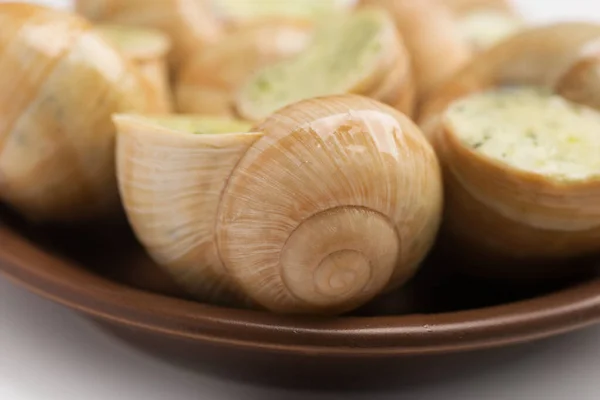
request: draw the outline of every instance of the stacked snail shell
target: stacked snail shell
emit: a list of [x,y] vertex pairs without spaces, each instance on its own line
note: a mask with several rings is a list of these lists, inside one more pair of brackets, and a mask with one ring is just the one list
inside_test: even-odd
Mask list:
[[502,41],[526,28],[526,24],[524,20],[514,8],[512,4],[509,0],[442,0],[456,15],[457,22],[463,36],[476,52],[482,51]]
[[251,129],[241,126],[202,128],[202,121],[171,122],[137,115],[118,115],[114,117],[119,130],[117,152],[120,191],[131,225],[149,253],[185,287],[199,299],[219,303],[252,304],[279,313],[336,314],[351,310],[367,302],[382,292],[400,286],[415,274],[420,263],[432,247],[439,227],[442,209],[442,186],[440,169],[433,149],[413,122],[395,109],[365,97],[347,94],[300,101],[279,110]]
[[155,92],[155,96],[160,103],[159,107],[165,112],[173,111],[172,103],[167,60],[167,56],[171,47],[170,39],[166,35],[159,31],[145,28],[135,28],[123,25],[107,24],[100,24],[96,26],[96,30],[102,35],[114,46],[129,60],[134,63],[137,68],[145,77]]
[[453,11],[458,14],[466,14],[476,10],[495,10],[507,13],[515,13],[511,0],[440,0]]
[[560,78],[555,87],[556,92],[568,100],[585,105],[600,111],[600,41],[595,41],[585,48],[581,55]]
[[216,115],[223,116],[236,116],[235,103],[238,90],[252,75],[262,68],[295,55],[306,48],[311,38],[315,23],[309,20],[290,18],[275,18],[254,23],[249,23],[193,56],[182,69],[178,78],[175,91],[176,95],[178,112]]
[[265,67],[252,75],[239,90],[236,99],[236,111],[241,118],[253,121],[260,121],[279,109],[302,100],[322,96],[350,93],[367,96],[393,106],[407,115],[412,115],[414,95],[412,75],[409,56],[389,14],[379,8],[365,8],[358,11],[338,16],[334,19],[320,23],[308,47],[295,57]]
[[417,95],[419,100],[426,96],[433,90],[448,79],[469,61],[472,55],[471,47],[464,41],[453,14],[450,10],[437,0],[361,0],[361,6],[366,7],[379,7],[387,11],[393,19],[399,32],[403,39],[412,62]]
[[209,6],[202,0],[75,0],[75,10],[89,20],[98,23],[108,23],[155,29],[161,30],[170,37],[172,44],[172,50],[169,55],[170,64],[176,71],[187,57],[205,46],[218,40],[222,34],[223,28],[210,10]]
[[88,22],[69,13],[24,3],[0,3],[0,60],[2,67],[0,80],[0,198],[32,220],[54,222],[82,220],[112,213],[119,205],[114,163],[115,128],[110,115],[120,112],[137,112],[152,113],[160,110],[160,105],[141,73],[99,35]]
[[445,214],[442,235],[453,250],[465,257],[465,265],[475,273],[500,278],[526,278],[541,279],[570,273],[571,267],[565,261],[600,253],[600,135],[600,114],[597,110],[564,98],[552,90],[560,79],[573,68],[587,44],[600,38],[600,25],[581,23],[561,23],[528,30],[514,36],[485,52],[450,81],[433,96],[425,107],[422,123],[436,149],[444,170],[445,192]]
[[254,23],[259,20],[277,18],[290,19],[311,19],[324,17],[351,9],[353,5],[353,0],[312,0],[290,1],[256,0],[208,0],[212,8],[219,19],[229,30],[235,30]]

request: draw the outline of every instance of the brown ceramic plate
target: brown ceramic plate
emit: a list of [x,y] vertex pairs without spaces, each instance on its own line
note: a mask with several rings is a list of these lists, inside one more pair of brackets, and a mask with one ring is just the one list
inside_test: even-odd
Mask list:
[[108,224],[89,228],[36,228],[26,224],[3,208],[0,212],[0,272],[12,281],[44,297],[73,309],[95,320],[104,328],[137,346],[174,361],[182,361],[204,372],[216,372],[228,377],[266,381],[270,383],[314,386],[323,384],[335,387],[379,387],[412,379],[424,370],[429,375],[447,354],[486,349],[534,340],[581,328],[600,320],[600,273],[593,271],[567,281],[535,283],[519,286],[474,280],[459,275],[447,264],[433,256],[418,277],[406,288],[376,301],[353,314],[334,319],[292,318],[251,311],[215,307],[187,300],[157,269],[140,248],[125,224]]

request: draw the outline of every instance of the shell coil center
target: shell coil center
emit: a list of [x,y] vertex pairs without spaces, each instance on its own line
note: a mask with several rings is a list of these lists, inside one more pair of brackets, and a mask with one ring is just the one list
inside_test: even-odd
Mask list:
[[341,250],[330,254],[322,260],[315,272],[314,278],[317,291],[325,296],[351,296],[365,287],[371,278],[371,268],[369,260],[362,254],[353,250]]
[[284,283],[288,290],[296,297],[306,303],[329,307],[347,303],[349,299],[356,299],[360,302],[373,297],[388,284],[399,258],[400,245],[395,229],[388,219],[378,212],[360,207],[339,207],[321,212],[302,222],[289,238],[281,254],[280,264]]

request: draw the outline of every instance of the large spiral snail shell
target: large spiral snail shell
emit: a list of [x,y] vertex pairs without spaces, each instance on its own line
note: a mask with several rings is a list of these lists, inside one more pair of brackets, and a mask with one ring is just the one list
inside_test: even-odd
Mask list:
[[119,128],[118,147],[118,174],[122,198],[134,231],[152,256],[200,299],[207,300],[248,297],[258,305],[279,313],[335,314],[354,309],[386,290],[397,287],[411,278],[433,244],[440,223],[442,207],[442,186],[439,166],[433,150],[416,126],[403,114],[374,100],[355,95],[344,95],[301,101],[276,112],[248,133],[196,134],[180,130],[166,129],[140,117],[123,115],[114,117]]
[[110,116],[116,112],[156,112],[160,107],[143,76],[115,48],[111,46],[83,19],[65,12],[24,3],[0,3],[0,165],[0,198],[32,220],[47,222],[86,219],[111,212],[119,206],[114,166],[114,151],[115,129]]

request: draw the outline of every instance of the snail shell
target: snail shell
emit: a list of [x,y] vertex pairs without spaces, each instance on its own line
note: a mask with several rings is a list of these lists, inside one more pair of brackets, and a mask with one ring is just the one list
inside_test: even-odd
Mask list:
[[400,286],[412,276],[433,244],[440,222],[442,207],[442,186],[439,166],[433,150],[416,126],[404,115],[374,100],[354,95],[345,95],[306,100],[280,110],[248,133],[194,135],[190,132],[162,128],[140,117],[115,116],[119,128],[118,151],[118,174],[122,197],[131,223],[138,237],[155,259],[201,300],[250,297],[256,304],[279,313],[335,314],[354,309],[386,290]]
[[516,13],[513,4],[508,0],[443,0],[441,1],[454,12],[463,15],[478,10],[495,10],[511,14]]
[[559,23],[528,29],[513,36],[482,53],[460,71],[456,75],[428,97],[422,105],[418,119],[419,125],[428,138],[433,141],[441,126],[441,117],[451,103],[462,97],[491,88],[506,85],[525,85],[549,87],[553,88],[558,80],[573,64],[580,56],[585,47],[600,37],[600,25],[592,23],[575,22],[573,23]]
[[216,42],[222,34],[222,28],[204,1],[193,0],[75,0],[75,10],[91,21],[158,29],[166,33],[171,39],[173,47],[170,56],[170,63],[173,68],[177,69],[189,56],[210,43]]
[[157,30],[139,28],[135,28],[113,24],[101,24],[96,27],[96,30],[121,52],[126,58],[132,62],[147,80],[155,92],[155,96],[160,103],[159,106],[162,112],[166,113],[172,111],[172,104],[167,61],[167,56],[171,48],[171,43],[169,37]]
[[229,29],[234,30],[242,28],[249,24],[254,24],[257,20],[276,18],[308,19],[319,18],[338,12],[343,12],[351,9],[353,5],[354,0],[313,0],[291,1],[253,0],[209,0],[215,13],[219,18]]
[[347,93],[359,94],[379,100],[385,100],[405,114],[411,115],[414,97],[414,87],[409,56],[390,16],[383,10],[372,8],[365,8],[353,13],[336,15],[320,23],[308,47],[295,57],[265,67],[252,76],[240,89],[236,101],[236,110],[243,119],[254,121],[261,121],[276,110],[298,101],[316,97]]
[[[551,92],[556,82],[580,55],[590,42],[600,38],[600,25],[584,23],[560,23],[527,30],[484,52],[439,90],[422,108],[421,125],[436,149],[444,170],[446,208],[442,242],[464,259],[461,263],[472,273],[499,278],[518,279],[527,278],[540,279],[561,275],[573,269],[564,267],[563,262],[597,252],[600,238],[599,181],[588,169],[581,177],[569,170],[579,171],[586,156],[573,156],[574,152],[596,151],[594,141],[585,135],[600,119],[592,110],[566,112],[574,106]],[[485,144],[468,142],[469,126],[479,126],[479,134],[489,133]],[[478,106],[472,114],[473,121],[466,122],[456,113],[473,111],[474,101],[487,101],[488,108]],[[510,148],[502,155],[493,146]],[[547,94],[530,94],[528,87]],[[577,143],[589,143],[576,148]],[[558,115],[567,115],[559,121]]]
[[207,114],[223,116],[235,116],[235,98],[237,91],[253,73],[261,68],[294,55],[305,48],[311,37],[314,23],[303,20],[279,18],[270,20],[262,20],[257,24],[253,24],[240,29],[200,52],[189,60],[181,72],[177,84],[176,92],[178,111],[184,113]]
[[555,90],[561,96],[574,102],[589,106],[600,111],[600,48],[598,47],[600,40],[595,43],[591,43],[591,51],[586,49],[582,54],[559,80],[556,85]]
[[600,151],[600,140],[596,134],[600,129],[600,112],[577,106],[545,90],[521,87],[476,94],[453,103],[444,116],[443,128],[437,142],[437,150],[444,169],[446,203],[443,237],[460,257],[466,259],[460,263],[472,273],[489,277],[515,279],[547,279],[575,272],[575,267],[565,261],[600,253],[600,161],[597,155]]
[[470,48],[463,39],[451,11],[446,7],[434,0],[362,0],[361,5],[366,6],[377,6],[387,10],[394,19],[398,30],[403,38],[411,58],[417,89],[417,98],[421,99],[450,77],[470,60],[472,53]]
[[230,172],[230,168],[261,134],[248,132],[252,125],[232,119],[185,115],[149,118],[136,115],[115,115],[114,119],[118,130],[117,151],[117,171],[121,196],[130,223],[141,242],[149,251],[150,256],[160,265],[164,267],[183,288],[200,299],[223,305],[246,304],[246,300],[234,283],[227,275],[219,259],[214,242],[215,230],[214,217],[217,213],[221,193]]
[[476,52],[480,52],[500,42],[526,28],[526,23],[522,17],[515,9],[511,2],[504,0],[443,0],[443,2],[455,13],[458,25],[464,37]]
[[0,62],[2,69],[0,76],[0,198],[32,220],[43,221],[60,221],[92,218],[118,209],[118,195],[114,169],[114,127],[110,116],[116,112],[155,112],[159,107],[142,76],[83,19],[68,13],[29,4],[6,3],[0,5]]

